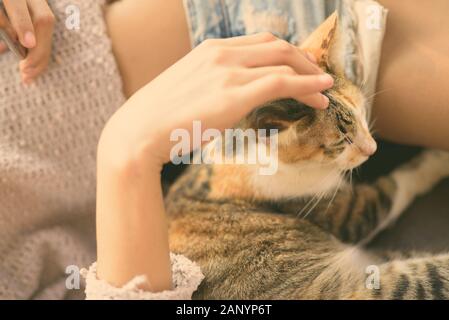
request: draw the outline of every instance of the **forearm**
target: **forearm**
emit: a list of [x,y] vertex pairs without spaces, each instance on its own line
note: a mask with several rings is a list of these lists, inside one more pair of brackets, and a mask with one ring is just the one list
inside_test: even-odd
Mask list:
[[149,281],[150,286],[143,289],[155,292],[171,289],[172,282],[168,243],[167,225],[160,182],[160,172],[157,167],[152,167],[142,159],[113,159],[116,153],[103,138],[99,146],[98,165],[97,218],[98,275],[102,279],[119,288],[138,275],[145,275]]

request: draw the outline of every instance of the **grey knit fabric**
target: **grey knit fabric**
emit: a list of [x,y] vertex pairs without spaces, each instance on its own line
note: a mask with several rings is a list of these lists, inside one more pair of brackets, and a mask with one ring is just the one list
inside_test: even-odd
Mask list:
[[[50,4],[57,18],[54,40],[54,50],[49,70],[30,87],[23,86],[20,82],[16,58],[11,52],[0,56],[0,299],[62,299],[76,296],[83,297],[83,289],[72,291],[66,290],[66,266],[73,265],[81,267],[90,265],[95,259],[95,199],[96,149],[100,133],[106,121],[125,101],[122,91],[122,84],[112,52],[103,17],[104,0],[50,0]],[[67,15],[66,10],[69,5],[74,5],[80,9],[80,30],[69,30],[66,26]]]

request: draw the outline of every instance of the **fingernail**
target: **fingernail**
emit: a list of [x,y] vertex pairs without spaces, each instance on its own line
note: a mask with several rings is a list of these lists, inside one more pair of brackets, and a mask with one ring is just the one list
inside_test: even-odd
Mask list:
[[324,75],[320,75],[319,78],[321,82],[324,86],[332,87],[334,83],[334,80],[332,76],[328,74],[322,74]]
[[329,105],[330,101],[328,97],[322,94],[321,97],[322,95],[323,103],[323,109],[325,109],[329,107]]
[[27,32],[24,37],[24,46],[30,49],[35,47],[36,45],[36,40],[35,35],[31,32]]

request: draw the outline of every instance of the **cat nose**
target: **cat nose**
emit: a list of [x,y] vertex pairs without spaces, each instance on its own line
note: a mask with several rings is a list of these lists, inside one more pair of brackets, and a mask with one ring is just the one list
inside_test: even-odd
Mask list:
[[377,150],[377,144],[374,139],[370,137],[371,138],[365,139],[359,144],[359,148],[361,153],[365,156],[369,157],[373,155]]

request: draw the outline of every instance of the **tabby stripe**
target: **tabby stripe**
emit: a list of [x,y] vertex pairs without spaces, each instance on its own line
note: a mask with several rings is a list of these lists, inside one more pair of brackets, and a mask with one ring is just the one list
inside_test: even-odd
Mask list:
[[425,294],[425,290],[420,280],[419,282],[418,280],[417,285],[416,291],[417,299],[420,300],[425,300],[426,296]]
[[366,207],[363,214],[363,218],[365,222],[368,229],[369,230],[374,230],[377,225],[377,213],[376,215],[377,207],[377,203],[373,203],[369,201],[366,203]]
[[384,208],[387,212],[391,209],[392,205],[392,196],[394,195],[391,195],[385,192],[385,190],[378,185],[376,185],[376,188],[378,192],[379,202],[382,208]]
[[407,276],[403,274],[404,275],[401,275],[398,281],[394,293],[393,291],[392,299],[395,300],[402,300],[407,292],[409,288],[410,282]]
[[341,223],[339,233],[341,237],[342,241],[347,241],[350,239],[349,228],[349,222],[351,221],[352,215],[358,195],[357,188],[356,189],[355,187],[353,196],[351,198],[349,205],[347,209],[346,216],[343,220],[342,225]]
[[198,196],[202,198],[206,198],[209,194],[211,189],[210,188],[210,182],[208,181],[204,181],[198,189]]
[[381,299],[382,297],[382,289],[380,288],[378,289],[373,289],[372,292],[372,296],[376,299]]
[[432,295],[434,299],[439,300],[443,300],[446,298],[445,297],[443,293],[444,285],[442,281],[441,280],[441,276],[438,272],[438,270],[436,266],[432,264],[428,263],[430,264],[426,264],[427,273],[428,275],[432,290]]
[[381,210],[379,203],[380,202],[377,202],[373,209],[372,214],[371,220],[372,222],[372,229],[376,229],[379,224],[379,213]]
[[[355,238],[351,239],[355,242],[359,242],[362,238],[364,234],[363,229],[364,226],[361,220],[360,222],[356,224],[355,233]],[[360,215],[359,213],[359,218],[361,215],[363,216],[362,212]],[[360,218],[363,220],[363,217]]]

